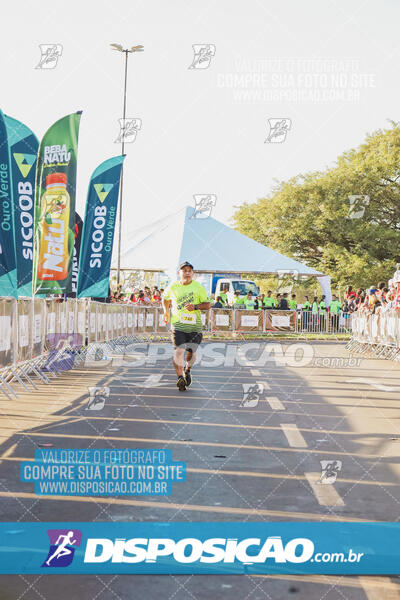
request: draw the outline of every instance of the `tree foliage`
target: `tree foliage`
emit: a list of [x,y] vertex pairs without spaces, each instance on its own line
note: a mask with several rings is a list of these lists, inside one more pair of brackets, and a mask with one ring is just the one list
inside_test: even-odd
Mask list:
[[[338,158],[333,168],[294,177],[288,181],[278,183],[270,195],[252,204],[246,203],[237,209],[233,217],[235,229],[263,244],[303,262],[332,277],[334,284],[342,286],[349,284],[364,287],[391,277],[399,260],[400,218],[400,127],[391,121],[391,127],[369,135],[360,147],[346,152]],[[360,197],[351,200],[352,195]]]

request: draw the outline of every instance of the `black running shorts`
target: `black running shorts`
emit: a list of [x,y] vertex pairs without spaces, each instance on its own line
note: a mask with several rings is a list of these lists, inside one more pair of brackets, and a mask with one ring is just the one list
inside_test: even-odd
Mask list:
[[186,350],[191,350],[192,352],[196,352],[197,348],[201,343],[202,339],[202,332],[186,332],[179,330],[172,330],[172,341],[175,348],[183,348]]

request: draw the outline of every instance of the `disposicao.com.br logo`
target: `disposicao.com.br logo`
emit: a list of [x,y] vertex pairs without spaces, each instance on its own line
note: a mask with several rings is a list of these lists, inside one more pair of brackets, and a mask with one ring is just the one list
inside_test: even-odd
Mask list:
[[74,556],[75,548],[80,546],[82,538],[82,531],[73,529],[69,530],[57,529],[47,530],[50,542],[50,546],[48,554],[42,566],[43,567],[67,567],[72,563]]
[[267,574],[279,573],[294,574],[400,574],[400,523],[382,523],[246,522],[111,522],[0,523],[0,550],[2,554],[0,574],[42,573],[91,574],[103,573],[124,574]]
[[88,539],[84,559],[84,563],[103,563],[109,561],[131,563],[156,563],[160,558],[171,557],[176,563],[185,564],[198,562],[203,563],[233,563],[238,561],[244,564],[263,563],[270,559],[278,563],[301,563],[309,561],[314,553],[314,544],[310,539],[302,538],[296,538],[289,541],[284,545],[281,536],[270,536],[264,541],[260,538],[248,538],[243,540],[224,538],[210,538],[203,540],[190,537],[181,539],[177,541],[169,538],[142,538],[120,539],[94,538]]
[[364,554],[356,552],[351,548],[346,552],[315,552],[314,543],[309,538],[294,538],[284,543],[280,536],[270,536],[264,541],[260,538],[248,538],[243,540],[224,538],[210,538],[203,540],[195,538],[184,538],[177,541],[169,538],[134,538],[128,539],[120,538],[115,540],[104,538],[92,538],[87,541],[84,563],[153,563],[162,562],[169,558],[175,564],[185,565],[197,563],[227,565],[237,563],[244,565],[269,564],[295,564],[311,562],[322,563],[349,563],[359,562]]
[[[199,563],[223,565],[237,563],[248,565],[269,563],[282,564],[288,563],[293,564],[305,563],[309,561],[322,563],[359,562],[364,553],[356,553],[351,549],[347,552],[324,553],[320,552],[316,553],[313,541],[307,538],[293,538],[284,543],[281,536],[270,536],[265,539],[259,538],[246,538],[241,540],[232,538],[210,538],[202,540],[192,537],[188,537],[177,540],[169,538],[87,538],[84,556],[84,564],[115,563],[152,563],[163,562],[168,559],[175,564],[188,564]],[[74,545],[79,547],[82,533],[78,530],[50,530],[48,533],[51,545],[43,567],[65,567],[72,563],[74,555]]]

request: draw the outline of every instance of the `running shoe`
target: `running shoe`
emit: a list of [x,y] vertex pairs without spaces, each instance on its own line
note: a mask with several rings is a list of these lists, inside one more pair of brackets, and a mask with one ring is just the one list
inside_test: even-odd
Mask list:
[[186,390],[186,381],[184,376],[179,376],[177,382],[177,386],[180,392],[182,392]]
[[186,387],[188,387],[192,384],[192,380],[191,371],[185,368],[184,375],[186,382]]

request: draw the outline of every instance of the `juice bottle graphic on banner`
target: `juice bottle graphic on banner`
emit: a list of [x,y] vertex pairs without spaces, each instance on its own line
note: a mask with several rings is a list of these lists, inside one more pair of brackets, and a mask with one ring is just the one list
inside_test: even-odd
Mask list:
[[55,172],[46,176],[46,189],[41,198],[40,211],[40,241],[37,276],[39,280],[53,281],[64,280],[68,275],[69,256],[68,243],[70,208],[70,197],[67,191],[67,174]]

